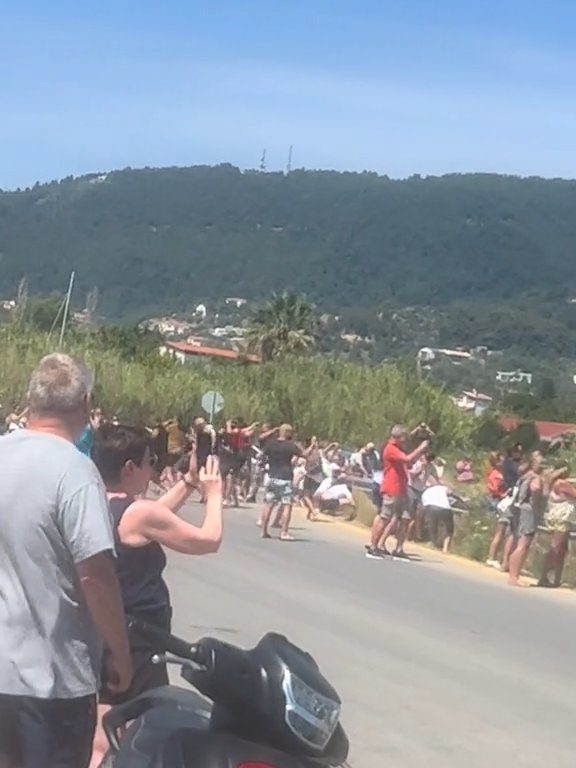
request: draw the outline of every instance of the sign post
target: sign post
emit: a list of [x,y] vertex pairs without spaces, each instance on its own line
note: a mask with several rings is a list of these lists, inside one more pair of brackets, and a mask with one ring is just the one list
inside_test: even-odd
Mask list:
[[225,402],[222,394],[217,391],[207,391],[202,398],[201,403],[203,410],[209,415],[210,425],[212,423],[216,414],[223,410]]

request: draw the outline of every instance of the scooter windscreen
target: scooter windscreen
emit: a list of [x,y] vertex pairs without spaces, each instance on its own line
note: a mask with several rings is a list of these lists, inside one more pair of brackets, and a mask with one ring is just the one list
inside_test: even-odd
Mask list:
[[233,731],[241,738],[266,743],[289,754],[309,758],[330,765],[339,765],[345,761],[348,753],[348,741],[339,723],[341,701],[335,690],[322,675],[314,659],[279,634],[269,633],[253,649],[246,651],[211,638],[202,639],[197,646],[197,657],[201,664],[201,670],[184,669],[183,676],[213,701],[212,727],[217,730]]

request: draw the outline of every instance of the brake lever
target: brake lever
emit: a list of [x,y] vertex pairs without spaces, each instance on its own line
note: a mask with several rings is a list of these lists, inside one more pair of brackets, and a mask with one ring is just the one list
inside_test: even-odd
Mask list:
[[154,654],[151,658],[152,664],[157,665],[162,665],[160,664],[179,666],[182,668],[186,667],[196,671],[206,669],[203,665],[188,659],[169,653],[165,653],[163,654]]

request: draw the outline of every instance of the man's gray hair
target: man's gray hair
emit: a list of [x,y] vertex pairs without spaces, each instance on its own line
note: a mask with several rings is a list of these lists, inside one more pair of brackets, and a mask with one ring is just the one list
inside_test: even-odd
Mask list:
[[64,415],[77,411],[82,408],[93,387],[93,376],[87,367],[82,363],[65,354],[56,353],[47,356],[42,359],[31,377],[27,395],[28,405],[32,413],[45,414]]
[[408,431],[406,427],[402,425],[397,424],[392,427],[390,435],[393,439],[397,439],[406,436]]

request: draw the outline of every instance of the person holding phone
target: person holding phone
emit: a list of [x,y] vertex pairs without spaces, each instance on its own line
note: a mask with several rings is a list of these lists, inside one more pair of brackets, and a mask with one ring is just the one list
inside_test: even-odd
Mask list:
[[[112,518],[116,548],[116,565],[125,612],[170,632],[172,610],[169,590],[163,576],[167,561],[164,548],[190,555],[202,555],[218,552],[222,538],[222,483],[217,457],[208,456],[198,475],[195,452],[191,454],[188,470],[158,501],[143,498],[151,479],[155,458],[150,449],[150,435],[145,428],[107,425],[100,429],[95,438],[93,458],[106,486]],[[129,689],[120,695],[110,691],[104,674],[100,693],[98,727],[91,766],[98,766],[108,746],[101,726],[102,716],[112,706],[131,699],[149,689],[169,683],[165,666],[152,664],[153,648],[137,634],[131,633],[130,646],[134,676]],[[179,511],[200,484],[206,499],[205,517],[200,527],[179,518]]]

